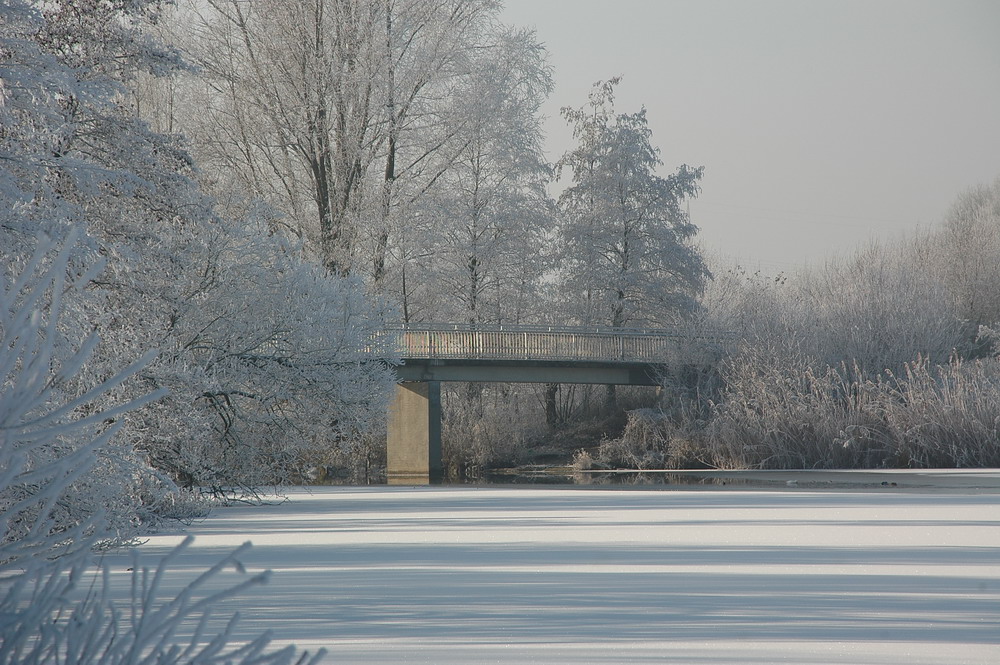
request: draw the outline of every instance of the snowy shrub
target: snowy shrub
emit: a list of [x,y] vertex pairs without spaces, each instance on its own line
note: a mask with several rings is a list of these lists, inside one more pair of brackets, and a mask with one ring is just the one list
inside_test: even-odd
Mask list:
[[[105,269],[61,316],[65,329],[96,329],[104,341],[72,380],[81,386],[96,385],[117,371],[122,357],[139,358],[152,346],[162,351],[142,372],[97,400],[125,402],[164,388],[170,395],[122,420],[122,431],[114,440],[124,453],[103,455],[94,467],[129,477],[138,452],[173,482],[250,492],[262,484],[288,482],[303,467],[381,423],[393,379],[382,350],[370,348],[370,332],[381,324],[382,306],[367,299],[357,280],[329,276],[303,260],[301,248],[283,239],[270,212],[247,205],[239,218],[224,218],[194,180],[198,172],[178,137],[152,131],[133,107],[127,89],[137,76],[158,76],[185,67],[175,51],[149,38],[147,29],[158,16],[160,2],[34,2],[11,0],[0,4],[0,253],[0,266],[23,267],[39,230],[61,238],[70,227],[80,231],[69,262],[74,273],[101,258]],[[80,505],[100,493],[81,492]],[[137,474],[136,484],[148,482],[149,475]]]
[[699,326],[732,332],[732,343],[725,356],[732,357],[750,348],[757,358],[770,354],[768,362],[777,366],[800,367],[803,362],[820,374],[826,366],[855,365],[873,378],[886,369],[898,371],[919,356],[944,364],[963,340],[963,325],[951,301],[945,282],[927,269],[926,244],[919,239],[890,246],[873,246],[847,259],[831,259],[826,265],[787,276],[770,277],[757,273],[749,274],[740,269],[719,270],[704,299],[706,312]]
[[379,300],[371,298],[357,279],[326,275],[321,268],[299,261],[292,247],[254,226],[219,220],[202,231],[198,247],[183,259],[204,270],[183,272],[170,289],[171,323],[160,357],[149,372],[156,384],[170,387],[171,395],[150,412],[141,444],[158,466],[186,485],[217,489],[252,488],[292,482],[311,466],[331,464],[383,423],[395,378],[392,369],[394,350],[372,347],[384,316]]
[[[159,599],[159,585],[166,569],[190,542],[183,543],[153,571],[134,565],[131,601],[126,608],[116,607],[110,596],[110,569],[90,567],[91,549],[101,542],[123,538],[117,516],[126,504],[140,513],[147,498],[134,495],[135,479],[123,471],[121,456],[128,450],[115,443],[127,414],[162,395],[156,392],[114,405],[101,400],[144,368],[152,354],[80,392],[63,389],[83,372],[99,339],[93,333],[80,341],[63,336],[58,324],[63,307],[87,281],[65,282],[71,238],[60,250],[53,242],[43,242],[18,274],[6,275],[0,295],[0,522],[4,527],[0,559],[0,664],[72,664],[205,663],[285,664],[295,660],[294,647],[267,654],[268,634],[243,645],[230,645],[235,617],[218,630],[209,620],[212,605],[268,578],[264,573],[225,590],[209,592],[204,584],[225,567],[238,564],[239,549],[205,572],[173,598]],[[110,468],[98,460],[116,457]],[[140,474],[135,458],[126,464]]]
[[908,365],[903,376],[896,380],[893,398],[886,400],[885,413],[894,449],[894,465],[914,467],[1000,467],[1000,362],[995,358],[967,362],[956,358],[945,366],[933,366],[925,361]]
[[[0,497],[0,507],[6,512],[4,543],[29,542],[32,529],[40,529],[59,542],[70,544],[57,534],[82,529],[84,533],[95,533],[94,520],[101,515],[102,536],[121,541],[134,537],[174,487],[159,477],[134,450],[114,438],[124,425],[126,413],[163,395],[160,391],[111,405],[105,400],[152,359],[152,352],[131,366],[86,387],[77,382],[99,341],[95,333],[70,338],[59,324],[62,313],[88,282],[86,274],[70,283],[65,280],[73,237],[60,249],[54,241],[42,242],[19,273],[5,275],[0,295],[0,442],[5,482]],[[44,488],[60,487],[58,493],[45,493]]]
[[737,468],[846,468],[879,466],[892,457],[883,410],[888,387],[884,382],[869,380],[856,365],[814,370],[806,357],[800,357],[796,363],[789,363],[787,356],[775,363],[775,354],[746,349],[729,363],[726,374],[726,387],[705,433],[718,466]]
[[603,440],[597,448],[594,460],[598,466],[606,468],[649,469],[681,469],[702,468],[709,464],[710,456],[701,446],[696,427],[689,421],[678,424],[662,410],[646,408],[629,411],[624,432],[619,437]]
[[744,357],[739,366],[734,366],[726,392],[704,434],[717,466],[741,468],[864,468],[887,467],[963,467],[996,466],[1000,461],[1000,364],[996,359],[968,362],[955,358],[947,365],[934,365],[923,359],[907,364],[900,373],[887,371],[871,379],[856,367],[827,368],[821,374],[804,365],[797,368],[778,367]]
[[265,633],[247,643],[232,643],[239,616],[235,615],[220,622],[212,613],[213,607],[248,588],[268,582],[269,572],[246,577],[243,582],[221,590],[212,590],[208,583],[228,566],[243,572],[237,557],[250,545],[242,546],[202,573],[176,595],[163,596],[160,586],[166,571],[191,543],[189,538],[161,560],[155,569],[140,566],[139,556],[133,558],[131,593],[126,606],[116,605],[110,594],[109,566],[89,567],[86,553],[64,557],[54,561],[36,560],[12,574],[5,570],[0,593],[0,628],[5,639],[0,644],[0,665],[136,665],[150,663],[166,665],[304,665],[318,662],[323,654],[298,653],[293,645],[269,652],[270,633]]
[[[929,432],[935,428],[910,421],[920,408],[945,409],[955,396],[945,389],[957,371],[964,381],[983,381],[984,395],[989,393],[989,382],[978,375],[974,378],[954,360],[969,349],[967,323],[961,319],[947,279],[935,268],[934,249],[924,237],[887,247],[875,245],[847,260],[830,261],[826,266],[789,277],[767,278],[738,271],[722,271],[706,296],[706,322],[734,332],[733,343],[720,366],[723,389],[712,396],[713,406],[703,436],[716,465],[742,467],[815,467],[838,468],[907,465],[985,463],[987,446],[968,441],[970,454],[931,454],[936,444],[916,431]],[[961,428],[985,421],[973,413],[979,408],[964,410]]]
[[490,469],[513,466],[526,461],[530,441],[538,438],[545,426],[535,412],[522,403],[521,396],[507,386],[498,385],[468,384],[457,387],[443,387],[442,454],[446,474],[453,478],[479,478]]

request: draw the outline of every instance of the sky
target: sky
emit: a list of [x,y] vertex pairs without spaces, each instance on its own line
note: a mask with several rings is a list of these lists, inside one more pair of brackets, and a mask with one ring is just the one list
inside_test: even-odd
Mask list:
[[544,107],[548,157],[553,161],[572,146],[571,132],[559,114],[560,107],[582,107],[594,82],[622,76],[617,96],[617,111],[628,114],[646,107],[654,144],[661,150],[663,176],[682,164],[705,167],[701,196],[689,205],[704,250],[712,259],[774,274],[845,255],[875,239],[891,240],[939,225],[960,193],[1000,178],[1000,1],[982,0],[505,0],[504,20],[509,24],[533,29],[548,49],[555,87]]

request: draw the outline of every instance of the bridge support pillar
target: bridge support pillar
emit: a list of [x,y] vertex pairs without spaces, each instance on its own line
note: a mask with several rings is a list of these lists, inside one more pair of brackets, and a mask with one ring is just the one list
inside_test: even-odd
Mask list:
[[440,482],[443,476],[441,446],[441,404],[440,381],[425,382],[406,382],[397,384],[394,399],[389,409],[387,436],[387,480],[390,485],[419,485]]

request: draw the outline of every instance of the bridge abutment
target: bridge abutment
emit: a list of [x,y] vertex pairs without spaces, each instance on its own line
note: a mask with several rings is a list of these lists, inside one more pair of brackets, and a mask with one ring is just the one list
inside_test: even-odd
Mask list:
[[441,390],[439,381],[405,382],[397,384],[394,398],[389,410],[387,440],[387,482],[392,485],[416,485],[440,482],[443,476],[441,445]]

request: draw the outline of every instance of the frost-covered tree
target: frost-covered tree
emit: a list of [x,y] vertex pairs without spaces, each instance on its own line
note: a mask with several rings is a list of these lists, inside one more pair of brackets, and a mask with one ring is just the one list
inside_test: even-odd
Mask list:
[[960,315],[967,322],[967,333],[970,338],[976,335],[981,325],[995,328],[1000,321],[1000,211],[1000,177],[990,184],[977,186],[960,195],[945,218],[943,226],[935,235],[930,256],[937,258],[933,262],[952,294]]
[[[120,107],[121,79],[140,69],[161,72],[180,64],[175,55],[145,40],[135,26],[154,17],[151,3],[83,2],[32,2],[9,0],[0,7],[0,117],[4,129],[0,136],[0,192],[11,205],[1,209],[3,229],[24,235],[23,245],[32,244],[36,230],[66,224],[96,226],[103,221],[109,234],[118,231],[112,223],[128,207],[147,205],[159,179],[174,175],[184,158],[170,139],[149,133],[142,123]],[[155,168],[173,161],[169,169]]]
[[198,40],[189,51],[204,73],[202,79],[210,88],[203,127],[197,130],[205,165],[219,171],[228,170],[251,195],[258,195],[287,213],[298,231],[315,241],[324,265],[333,272],[349,271],[363,180],[373,158],[380,97],[372,87],[372,71],[382,63],[376,39],[380,26],[375,5],[367,2],[247,3],[230,0],[210,0],[200,11]]
[[710,273],[692,240],[697,230],[690,220],[684,206],[685,200],[696,195],[703,169],[683,165],[665,178],[655,172],[662,163],[657,148],[652,145],[645,110],[630,114],[615,112],[614,91],[620,79],[596,83],[587,105],[578,109],[563,108],[563,116],[572,127],[578,146],[564,155],[557,165],[560,175],[569,172],[571,183],[559,197],[559,237],[564,295],[571,308],[571,316],[582,324],[618,327],[669,324],[696,310],[697,297]]
[[106,375],[120,357],[138,357],[153,346],[163,351],[124,396],[167,387],[171,395],[127,422],[123,440],[183,483],[246,486],[292,479],[292,472],[378,423],[393,378],[387,366],[365,352],[370,331],[380,323],[381,304],[363,300],[357,282],[320,274],[301,261],[299,248],[276,232],[270,210],[245,207],[239,220],[221,216],[196,184],[193,164],[176,137],[153,132],[135,113],[125,87],[139,70],[151,76],[182,65],[172,51],[148,40],[143,27],[156,18],[157,2],[40,3],[7,2],[0,23],[0,115],[0,251],[6,264],[22,265],[37,231],[76,228],[82,241],[70,259],[74,269],[102,258],[106,268],[64,317],[64,326],[99,330],[106,342],[85,370],[95,377]]
[[[161,355],[152,375],[158,384],[171,387],[171,395],[148,412],[151,439],[139,442],[157,464],[186,484],[223,488],[232,484],[249,488],[288,482],[301,476],[304,467],[331,463],[382,422],[395,377],[388,363],[392,350],[374,348],[372,340],[385,319],[378,300],[368,297],[359,279],[328,275],[321,267],[300,260],[294,247],[267,235],[265,222],[245,218],[238,224],[222,219],[200,232],[199,241],[182,258],[190,264],[170,293],[170,321],[161,343]],[[175,425],[184,436],[172,435],[167,423]]]
[[406,308],[409,293],[402,283],[412,240],[421,232],[418,224],[411,225],[411,215],[424,194],[433,187],[452,162],[462,142],[458,137],[467,123],[460,106],[469,79],[476,77],[476,63],[482,60],[481,51],[493,52],[504,30],[498,20],[500,3],[495,0],[382,0],[378,3],[385,29],[380,35],[385,68],[377,74],[384,92],[384,111],[381,121],[383,138],[378,160],[382,168],[373,173],[372,200],[377,203],[378,214],[369,213],[370,222],[362,225],[359,253],[377,290],[398,293],[397,299]]
[[[60,324],[63,313],[88,285],[90,273],[67,280],[74,235],[71,231],[64,245],[44,239],[17,271],[6,273],[0,283],[0,523],[4,526],[0,547],[0,664],[130,665],[144,662],[281,665],[295,660],[294,647],[267,652],[268,634],[244,644],[230,644],[236,617],[216,632],[206,622],[214,605],[247,587],[265,582],[268,574],[256,575],[229,589],[212,588],[210,580],[223,568],[238,565],[239,550],[222,559],[174,597],[167,596],[159,586],[164,571],[189,542],[161,561],[155,573],[134,563],[132,595],[126,607],[116,606],[109,595],[111,570],[106,566],[91,567],[91,548],[104,541],[120,544],[133,533],[122,533],[121,521],[138,519],[149,507],[151,490],[164,486],[120,438],[129,413],[160,396],[157,392],[123,402],[113,399],[117,388],[142,371],[152,354],[91,384],[84,371],[99,341],[95,334],[77,330],[67,335]],[[175,637],[184,623],[197,628],[186,641]],[[311,659],[303,653],[298,663],[315,662],[321,654]]]
[[430,157],[447,145],[455,127],[447,111],[452,86],[467,73],[466,60],[496,17],[499,7],[493,0],[321,0],[305,3],[254,4],[230,0],[211,0],[197,11],[197,39],[188,50],[201,69],[205,113],[191,123],[198,153],[212,172],[230,174],[248,197],[261,196],[280,211],[308,241],[329,271],[370,274],[377,285],[386,277],[400,218],[395,210],[429,186],[440,172]]
[[434,220],[425,239],[433,256],[428,279],[437,286],[434,306],[428,306],[438,320],[499,323],[523,322],[536,312],[539,283],[547,267],[545,246],[554,213],[545,189],[550,172],[543,156],[539,108],[551,86],[544,51],[530,31],[508,31],[476,55],[474,73],[460,97],[461,130],[454,136],[460,148],[421,209]]
[[[125,413],[162,396],[163,390],[110,406],[105,400],[152,359],[152,352],[135,364],[89,386],[84,369],[98,343],[97,333],[62,326],[64,312],[72,309],[74,300],[85,297],[93,272],[67,277],[75,233],[63,247],[45,240],[32,253],[4,270],[0,287],[0,472],[3,478],[0,505],[6,516],[0,546],[6,548],[0,558],[16,560],[25,556],[50,556],[62,546],[72,549],[79,546],[62,534],[75,533],[89,538],[98,530],[99,536],[121,542],[137,536],[158,502],[168,501],[172,483],[156,474],[128,444],[112,438],[125,426]],[[42,488],[57,487],[50,494]]]

